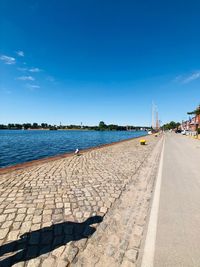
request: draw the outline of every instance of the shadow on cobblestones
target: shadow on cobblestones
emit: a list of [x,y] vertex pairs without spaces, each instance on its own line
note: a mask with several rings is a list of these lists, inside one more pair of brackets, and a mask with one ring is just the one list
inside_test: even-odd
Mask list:
[[[71,241],[77,241],[90,236],[97,230],[90,225],[102,222],[103,217],[99,216],[94,216],[89,218],[83,223],[69,222],[65,222],[57,224],[34,231],[23,234],[20,239],[6,244],[0,247],[0,257],[8,253],[9,253],[7,257],[0,261],[0,265],[1,267],[5,266],[8,267],[13,265],[19,262],[26,261],[33,259],[41,255],[48,253],[61,246],[66,244]],[[18,252],[14,255],[9,254],[13,252]]]

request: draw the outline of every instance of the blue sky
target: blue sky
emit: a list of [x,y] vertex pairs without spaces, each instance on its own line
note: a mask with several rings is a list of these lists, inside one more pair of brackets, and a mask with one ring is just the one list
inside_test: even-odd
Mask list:
[[72,1],[62,0],[56,1],[34,0],[0,0],[0,123],[45,122],[53,124],[81,124],[96,125],[101,120],[122,125],[151,125],[151,104],[153,100],[158,107],[159,115],[163,123],[172,120],[180,121],[187,118],[186,112],[194,109],[200,102],[200,2],[193,0],[144,1],[128,0],[98,0]]

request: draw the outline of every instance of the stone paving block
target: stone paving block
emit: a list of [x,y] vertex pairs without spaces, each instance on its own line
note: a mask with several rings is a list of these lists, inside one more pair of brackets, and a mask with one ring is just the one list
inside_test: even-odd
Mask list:
[[20,228],[21,224],[21,222],[14,222],[12,226],[12,227],[14,230],[18,230]]
[[62,254],[65,248],[65,246],[61,246],[57,248],[52,251],[52,256],[57,257],[55,258],[59,258]]
[[1,226],[1,228],[9,228],[13,223],[13,221],[7,221],[6,219],[6,223],[5,221]]
[[16,222],[22,222],[24,220],[25,216],[25,214],[18,214],[15,219]]
[[0,229],[0,239],[4,239],[8,233],[9,232],[9,228],[3,228],[5,229]]
[[55,224],[56,223],[63,221],[63,215],[61,214],[53,214],[52,216],[52,220]]
[[9,221],[14,219],[16,215],[15,213],[9,213],[6,220],[8,220]]
[[28,262],[27,267],[40,267],[41,259],[36,258],[34,259],[33,259],[29,261]]
[[63,208],[64,204],[62,203],[56,203],[56,208]]
[[83,213],[79,211],[75,213],[76,218],[78,218],[78,219],[83,217]]
[[28,232],[31,228],[32,222],[30,221],[26,221],[22,223],[20,231],[22,233]]
[[67,208],[65,208],[64,213],[66,216],[71,215],[72,214],[71,209]]
[[50,222],[48,222],[42,223],[42,228],[50,227],[52,224],[51,220]]
[[61,256],[61,259],[65,259],[67,258],[70,263],[71,263],[77,254],[78,252],[78,248],[76,247],[74,247],[69,244],[65,247],[65,249]]
[[52,215],[43,215],[42,220],[43,223],[50,222],[51,222],[52,217],[50,216]]
[[66,208],[70,208],[71,206],[71,204],[70,203],[66,203],[65,201],[64,206]]
[[135,262],[137,260],[138,252],[137,250],[133,249],[128,249],[130,250],[126,251],[125,255],[129,261]]
[[87,219],[88,218],[90,217],[91,213],[92,212],[84,212],[83,217]]
[[32,221],[33,217],[33,215],[29,214],[28,216],[27,214],[24,220],[25,221]]
[[15,207],[15,204],[11,203],[12,204],[7,205],[6,209],[11,209]]
[[27,213],[28,214],[34,214],[35,210],[35,208],[28,208]]
[[43,211],[43,209],[41,209],[37,208],[35,211],[34,216],[38,216],[42,215]]
[[130,239],[129,244],[129,248],[135,248],[133,247],[139,248],[140,246],[141,240],[141,236],[133,234],[132,233]]
[[36,214],[33,218],[33,222],[32,220],[33,224],[41,223],[42,219],[42,216],[37,216]]
[[45,209],[44,211],[43,209],[43,215],[51,215],[53,211],[51,209],[49,210]]
[[63,209],[61,208],[57,208],[54,210],[54,214],[57,215],[58,214],[62,214],[63,213]]
[[7,214],[14,213],[18,210],[15,208],[11,208],[13,209],[8,209],[4,210],[4,212],[2,213]]
[[7,240],[10,241],[14,241],[18,239],[20,231],[18,230],[13,231],[9,232]]
[[38,209],[43,209],[44,205],[44,203],[38,203],[36,207]]
[[106,208],[108,207],[101,207],[100,210],[100,212],[105,213],[106,213],[108,209]]
[[59,259],[56,263],[56,267],[67,267],[69,263],[69,261],[61,259]]
[[32,224],[31,229],[31,231],[35,231],[40,229],[40,224]]
[[19,214],[21,213],[25,214],[27,209],[28,208],[21,208],[17,210],[18,215]]
[[141,236],[143,232],[143,227],[138,225],[137,224],[134,228],[134,234],[139,235],[137,236]]
[[55,265],[55,259],[52,257],[48,257],[48,258],[44,260],[41,266],[42,267],[54,267]]

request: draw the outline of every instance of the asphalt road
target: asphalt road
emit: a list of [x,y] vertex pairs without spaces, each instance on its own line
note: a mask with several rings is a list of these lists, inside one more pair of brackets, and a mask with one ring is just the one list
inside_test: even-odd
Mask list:
[[[191,138],[177,134],[172,133],[166,135],[160,174],[160,185],[159,189],[156,189],[154,194],[158,196],[157,198],[158,206],[157,212],[153,211],[153,217],[156,217],[156,223],[151,225],[156,225],[156,231],[150,228],[148,232],[150,236],[148,245],[146,249],[147,259],[146,263],[141,266],[166,267],[175,267],[179,266],[184,267],[200,267],[200,140],[195,140]],[[149,266],[148,263],[148,258],[151,253],[153,254],[149,261]],[[155,231],[155,241],[153,241],[153,237]],[[152,208],[155,206],[153,202]]]

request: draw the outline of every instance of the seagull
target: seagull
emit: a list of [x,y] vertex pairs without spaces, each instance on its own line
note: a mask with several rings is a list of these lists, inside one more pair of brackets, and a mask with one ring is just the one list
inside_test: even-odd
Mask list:
[[79,154],[79,150],[78,147],[75,151],[75,154],[78,155]]

